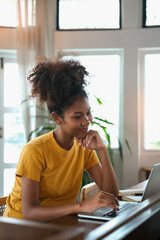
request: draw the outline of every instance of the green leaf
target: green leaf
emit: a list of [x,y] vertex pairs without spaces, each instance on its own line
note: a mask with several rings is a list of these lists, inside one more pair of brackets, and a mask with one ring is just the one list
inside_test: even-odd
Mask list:
[[103,104],[101,100],[99,100],[101,99],[95,96],[96,99],[99,105],[102,105]]
[[119,138],[118,137],[119,150],[121,160],[123,160],[123,152],[122,145]]
[[107,119],[103,119],[98,117],[94,117],[94,119],[99,120],[97,121],[103,122],[110,125],[115,125],[113,123],[108,121]]
[[132,151],[128,141],[129,140],[125,139],[125,142],[131,155],[132,155]]
[[95,121],[92,121],[91,124],[94,125],[95,124],[99,126],[100,128],[105,129],[106,129],[106,127]]
[[109,132],[108,134],[106,130],[105,132],[106,140],[108,141],[108,145],[110,148],[111,145],[111,141]]

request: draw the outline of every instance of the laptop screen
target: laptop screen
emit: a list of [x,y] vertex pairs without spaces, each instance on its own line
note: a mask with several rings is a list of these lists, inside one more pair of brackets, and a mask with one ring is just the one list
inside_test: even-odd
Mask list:
[[142,201],[143,201],[149,198],[153,195],[158,194],[156,193],[160,192],[160,164],[155,164],[152,169],[150,174],[149,177],[145,190],[142,197]]

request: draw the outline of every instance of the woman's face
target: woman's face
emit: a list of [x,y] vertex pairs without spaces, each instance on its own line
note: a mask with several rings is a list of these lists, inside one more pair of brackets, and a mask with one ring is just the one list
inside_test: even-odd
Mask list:
[[83,97],[79,98],[64,112],[64,115],[63,122],[60,126],[65,133],[66,133],[72,136],[72,137],[81,138],[83,139],[86,135],[89,129],[88,129],[91,122],[93,120],[89,103],[88,98],[85,97],[81,98]]

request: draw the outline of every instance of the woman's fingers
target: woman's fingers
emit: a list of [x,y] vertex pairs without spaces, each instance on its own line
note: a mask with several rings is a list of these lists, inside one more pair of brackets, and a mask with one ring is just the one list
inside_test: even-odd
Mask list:
[[98,132],[94,130],[89,130],[89,131],[83,139],[78,139],[76,138],[79,143],[79,145],[81,145],[85,148],[95,149],[95,150],[100,147],[103,147],[104,145],[104,144]]
[[119,210],[119,205],[116,205],[118,204],[114,201],[113,201],[107,205],[109,206],[107,207],[110,207],[114,209],[115,210]]
[[96,197],[97,197],[98,203],[99,201],[100,207],[102,207],[107,206],[114,209],[115,210],[119,210],[119,203],[117,198],[112,194],[105,192],[102,191],[98,193]]
[[107,192],[102,191],[100,192],[102,195],[102,197],[104,193],[105,198],[108,198],[114,201],[115,203],[115,204],[119,205],[119,201],[118,200],[115,196],[115,195],[112,194]]
[[85,139],[86,141],[86,145],[89,145],[93,139],[93,138],[97,136],[98,132],[94,130],[90,130],[87,134]]
[[91,142],[93,145],[93,143],[96,139],[94,138],[96,138],[98,133],[96,132],[98,131],[91,130],[86,134],[85,138],[82,139],[82,144],[84,148],[89,147],[90,147]]
[[112,194],[105,192],[101,191],[93,197],[83,202],[82,200],[82,206],[83,210],[81,211],[88,212],[92,212],[102,207],[109,207],[114,209],[115,210],[119,210],[119,206],[118,199]]

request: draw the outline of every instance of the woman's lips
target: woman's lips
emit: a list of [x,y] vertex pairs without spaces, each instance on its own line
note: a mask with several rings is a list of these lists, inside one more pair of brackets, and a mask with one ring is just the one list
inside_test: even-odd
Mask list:
[[82,132],[88,133],[86,132],[88,132],[88,128],[84,128],[79,130]]

